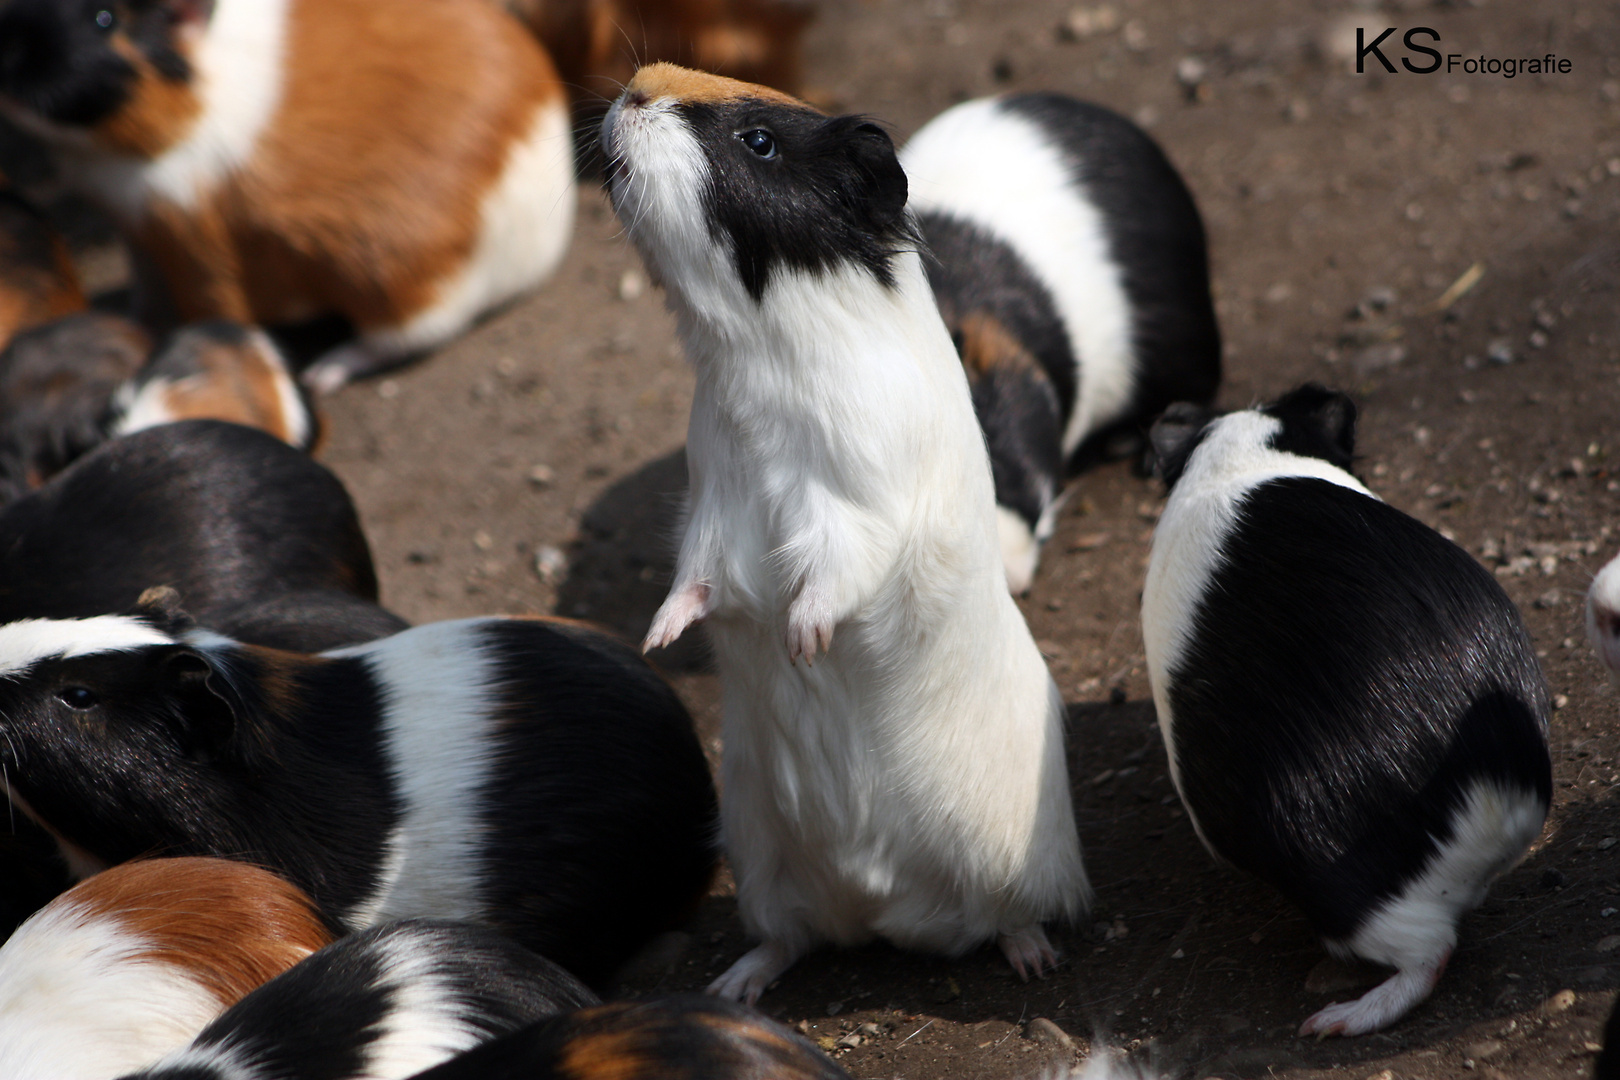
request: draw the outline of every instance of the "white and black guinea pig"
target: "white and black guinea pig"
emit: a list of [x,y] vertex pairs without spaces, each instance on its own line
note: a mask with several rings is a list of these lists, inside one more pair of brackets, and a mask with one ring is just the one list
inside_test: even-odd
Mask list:
[[1331,952],[1394,967],[1396,974],[1355,1002],[1330,1005],[1305,1021],[1301,1034],[1361,1034],[1391,1025],[1431,993],[1452,954],[1459,918],[1482,901],[1491,882],[1519,860],[1541,830],[1551,795],[1547,688],[1519,613],[1492,575],[1455,544],[1371,494],[1350,472],[1356,408],[1346,396],[1309,384],[1269,405],[1214,418],[1197,407],[1172,407],[1151,431],[1169,498],[1155,533],[1141,611],[1149,675],[1174,781],[1201,839],[1212,852],[1274,885],[1303,909]]
[[1071,471],[1139,448],[1147,423],[1173,401],[1209,402],[1221,377],[1221,342],[1210,291],[1204,227],[1191,193],[1158,145],[1135,124],[1102,107],[1055,93],[1027,93],[970,101],[949,109],[919,130],[900,153],[910,186],[910,205],[933,256],[926,264],[931,285],[968,374],[977,415],[987,437],[1001,514],[999,528],[1009,584],[1015,593],[1029,588],[1042,545],[1051,535],[1064,481]]
[[146,364],[154,343],[143,328],[125,318],[103,312],[82,312],[57,319],[18,333],[0,355],[0,506],[41,485],[68,465],[106,440],[112,399]]
[[679,995],[636,1001],[619,1001],[563,1013],[486,1043],[421,1074],[418,1080],[849,1080],[849,1075],[810,1041],[750,1007],[708,996]]
[[306,455],[260,431],[217,421],[189,421],[155,427],[106,443],[41,487],[0,510],[0,623],[32,618],[75,618],[129,610],[150,587],[167,586],[179,591],[190,613],[204,626],[254,644],[312,652],[379,638],[405,628],[405,622],[379,606],[377,577],[354,505],[336,476]]
[[189,1042],[217,1016],[253,990],[334,940],[308,897],[272,873],[245,864],[212,859],[184,858],[133,861],[90,877],[26,921],[0,948],[0,1074],[11,1080],[104,1080],[153,1063]]
[[[448,341],[480,315],[540,283],[560,261],[571,234],[575,197],[567,101],[551,63],[535,38],[489,0],[418,0],[399,8],[366,0],[10,0],[0,10],[0,110],[51,146],[64,179],[110,212],[157,278],[171,316],[180,324],[218,317],[262,325],[342,314],[358,330],[358,342],[326,354],[304,377],[324,390]],[[143,306],[156,310],[149,288]]]
[[313,451],[321,430],[312,402],[293,375],[280,351],[263,330],[224,320],[213,320],[184,328],[169,338],[139,375],[124,384],[113,394],[109,432],[114,438],[160,424],[189,419],[215,419],[258,428],[299,449]]
[[0,347],[4,347],[18,332],[86,308],[87,303],[67,245],[38,209],[7,185],[0,176]]
[[454,922],[410,919],[381,926],[336,942],[254,991],[204,1029],[191,1044],[128,1078],[137,1080],[404,1080],[458,1053],[553,1014],[596,1004],[596,996],[565,970],[491,930]]
[[1611,681],[1620,684],[1620,556],[1606,564],[1593,579],[1587,594],[1585,612],[1588,638],[1600,660],[1608,670]]
[[633,651],[587,626],[554,620],[489,618],[427,624],[365,645],[313,655],[245,645],[192,626],[161,593],[130,615],[74,620],[31,620],[0,626],[0,774],[18,807],[57,837],[70,866],[79,876],[148,853],[233,857],[274,870],[307,891],[334,925],[353,931],[392,919],[423,916],[472,920],[497,928],[597,985],[648,939],[681,923],[705,892],[716,861],[716,794],[689,715],[671,689]]

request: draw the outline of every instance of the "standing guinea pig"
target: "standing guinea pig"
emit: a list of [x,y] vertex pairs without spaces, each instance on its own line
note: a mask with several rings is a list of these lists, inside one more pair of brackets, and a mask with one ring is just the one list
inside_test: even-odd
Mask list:
[[377,604],[378,584],[370,552],[350,497],[333,473],[284,443],[260,431],[218,421],[190,421],[150,428],[102,445],[42,487],[0,509],[0,623],[33,618],[76,618],[127,610],[152,586],[175,588],[200,624],[254,644],[315,652],[393,634],[408,624]]
[[307,896],[275,875],[249,865],[212,859],[149,859],[125,864],[88,878],[27,920],[0,948],[0,1074],[11,1080],[106,1080],[152,1063],[186,1044],[211,1021],[250,992],[334,940]]
[[39,211],[18,194],[4,186],[4,178],[0,176],[0,347],[4,347],[18,332],[80,310],[88,306],[66,243]]
[[1197,407],[1175,407],[1153,427],[1152,440],[1170,496],[1155,533],[1143,600],[1143,633],[1150,679],[1174,781],[1199,836],[1215,855],[1271,883],[1302,908],[1330,952],[1394,967],[1397,973],[1355,1002],[1330,1005],[1305,1021],[1301,1034],[1362,1034],[1391,1025],[1432,992],[1456,944],[1458,919],[1482,901],[1491,882],[1518,861],[1541,830],[1551,797],[1547,688],[1519,613],[1492,575],[1455,544],[1373,496],[1350,472],[1356,407],[1344,396],[1310,384],[1267,406],[1212,419]]
[[762,941],[709,989],[750,1002],[812,945],[885,938],[898,945],[956,955],[995,939],[1021,975],[1055,962],[1042,922],[1078,916],[1090,901],[1066,775],[1062,700],[1004,581],[990,467],[961,367],[927,284],[900,164],[883,129],[859,117],[828,117],[777,91],[658,63],[641,69],[603,122],[613,206],[667,297],[697,379],[687,445],[691,501],[672,588],[647,635],[646,647],[663,646],[706,617],[724,694],[723,829],[745,928]]
[[554,69],[534,38],[487,0],[418,0],[397,6],[366,0],[8,0],[0,15],[0,110],[52,146],[64,179],[106,209],[159,277],[177,322],[219,318],[264,325],[339,313],[353,324],[359,340],[326,354],[305,375],[324,391],[452,339],[480,315],[540,283],[559,262],[570,238],[575,198],[567,103]]
[[456,1054],[558,1012],[597,1004],[595,995],[559,966],[486,929],[445,921],[411,920],[386,925],[340,940],[254,991],[208,1026],[189,1045],[125,1080],[404,1080]]
[[807,1039],[749,1007],[709,997],[677,996],[637,1001],[620,1001],[564,1013],[484,1044],[419,1075],[418,1080],[719,1080],[850,1080],[850,1076]]
[[991,450],[1003,560],[1012,592],[1028,590],[1044,543],[1052,534],[1064,481],[1072,470],[1136,449],[1147,424],[1172,401],[1210,402],[1221,379],[1221,342],[1210,291],[1204,228],[1189,190],[1159,147],[1137,126],[1107,109],[1055,93],[1030,93],[970,101],[948,110],[917,131],[900,156],[911,186],[910,204],[934,258],[925,264],[941,311],[967,371],[975,409]]
[[152,852],[236,858],[272,869],[307,891],[334,925],[353,931],[392,919],[425,916],[473,920],[501,930],[592,983],[601,984],[649,938],[682,922],[704,894],[715,866],[715,790],[690,718],[674,693],[633,651],[584,626],[547,620],[490,618],[428,624],[369,644],[313,655],[248,646],[198,628],[156,595],[134,615],[72,620],[29,620],[0,627],[0,764],[15,805],[55,836],[78,876]]

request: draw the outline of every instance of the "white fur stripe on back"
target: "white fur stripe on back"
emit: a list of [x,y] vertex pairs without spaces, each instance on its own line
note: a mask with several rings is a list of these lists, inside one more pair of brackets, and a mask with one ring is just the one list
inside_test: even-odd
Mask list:
[[105,652],[132,650],[154,645],[173,644],[175,640],[141,620],[130,616],[99,616],[85,619],[58,620],[32,619],[0,626],[0,676],[22,673],[42,660],[75,657]]

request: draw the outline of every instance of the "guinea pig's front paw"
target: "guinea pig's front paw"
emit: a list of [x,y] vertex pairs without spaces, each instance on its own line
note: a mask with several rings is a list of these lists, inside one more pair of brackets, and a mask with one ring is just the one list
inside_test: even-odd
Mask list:
[[708,584],[701,582],[692,582],[670,593],[658,611],[642,646],[643,652],[667,646],[680,637],[684,630],[710,613],[711,590]]
[[820,652],[829,649],[832,642],[835,621],[831,595],[825,590],[806,583],[789,609],[786,642],[791,664],[803,655],[808,667]]

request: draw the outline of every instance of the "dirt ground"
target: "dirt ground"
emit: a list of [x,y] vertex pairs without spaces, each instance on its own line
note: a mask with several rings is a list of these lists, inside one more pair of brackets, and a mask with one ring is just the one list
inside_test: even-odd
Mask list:
[[[1387,1033],[1312,1043],[1293,1037],[1305,1015],[1377,982],[1379,973],[1328,964],[1301,917],[1264,886],[1215,867],[1173,798],[1144,671],[1137,605],[1160,489],[1119,464],[1081,476],[1024,609],[1070,705],[1069,751],[1080,831],[1098,902],[1085,925],[1058,932],[1064,963],[1052,978],[1023,985],[990,948],[954,962],[877,947],[816,954],[786,974],[762,1005],[823,1042],[856,1078],[1030,1078],[1106,1043],[1175,1077],[1565,1077],[1586,1075],[1620,975],[1620,730],[1616,699],[1582,637],[1581,598],[1590,576],[1620,545],[1620,350],[1615,301],[1620,263],[1620,4],[1497,0],[1344,6],[1319,0],[1052,2],[1048,0],[822,0],[806,64],[817,100],[882,118],[900,139],[954,101],[1003,89],[1055,89],[1102,102],[1146,124],[1187,177],[1209,225],[1228,376],[1220,402],[1238,407],[1314,378],[1353,392],[1362,407],[1360,474],[1386,500],[1444,531],[1494,569],[1527,618],[1560,706],[1553,721],[1556,802],[1542,841],[1462,926],[1462,942],[1435,997]],[[351,487],[371,536],[388,604],[414,622],[490,612],[548,612],[590,618],[638,639],[665,591],[691,381],[664,310],[597,188],[586,186],[574,248],[546,289],[411,370],[349,388],[328,402],[325,459]],[[699,989],[747,948],[724,884],[691,927],[626,979],[630,991]],[[1571,73],[1547,76],[1406,72],[1399,37],[1416,24],[1437,30],[1442,53],[1569,57]],[[661,657],[718,756],[717,687],[698,640]],[[1383,31],[1398,73],[1351,73],[1355,26]],[[1439,301],[1474,266],[1484,275],[1442,311]]]

